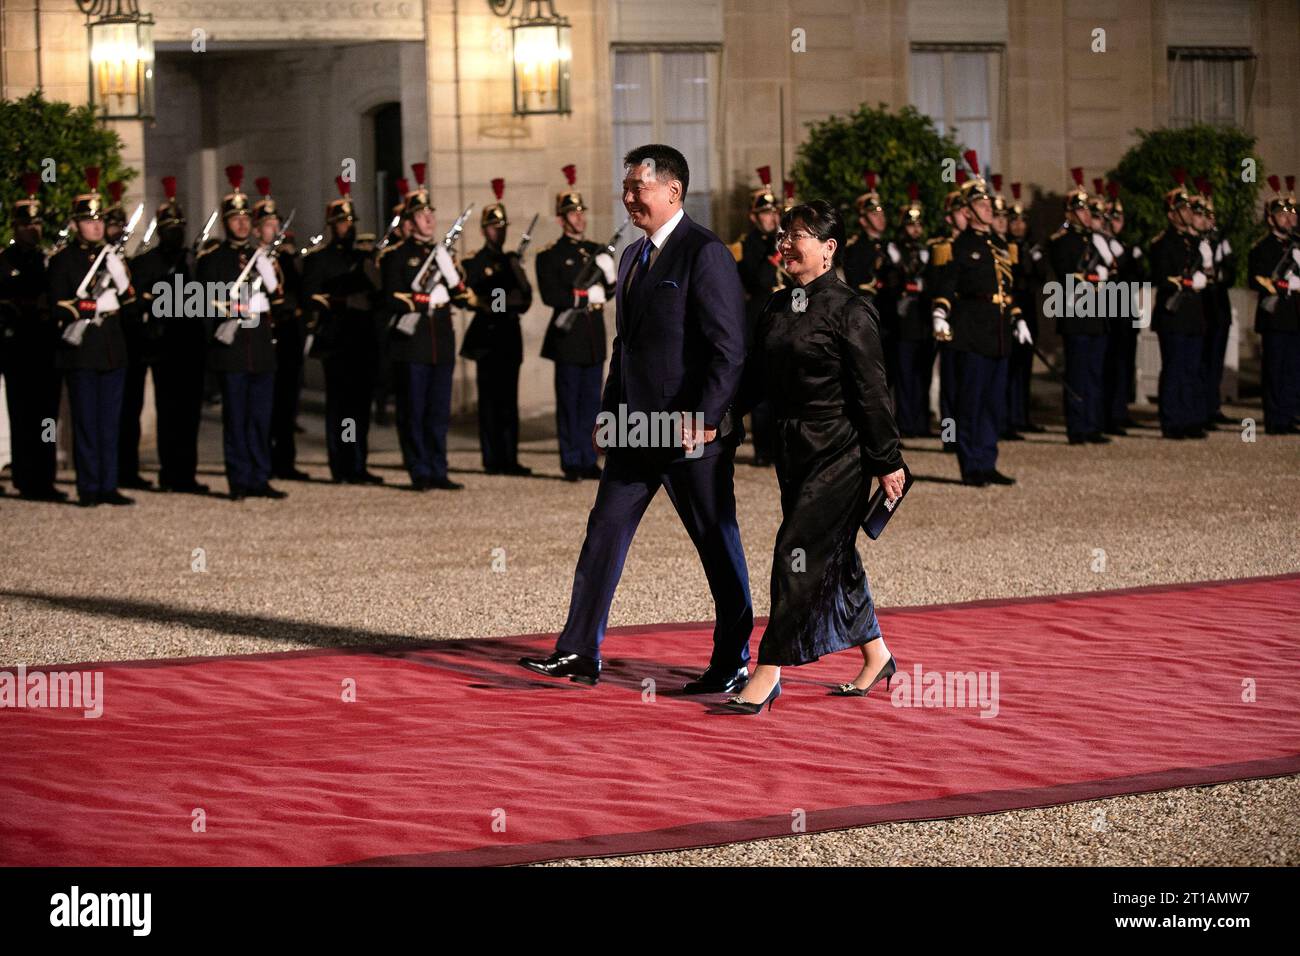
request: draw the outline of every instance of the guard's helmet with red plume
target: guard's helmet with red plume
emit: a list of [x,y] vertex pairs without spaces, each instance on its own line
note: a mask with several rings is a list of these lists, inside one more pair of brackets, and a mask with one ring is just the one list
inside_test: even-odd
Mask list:
[[221,209],[223,219],[238,215],[249,215],[250,207],[248,196],[242,191],[244,167],[238,164],[233,164],[226,167],[225,172],[232,190],[222,198]]
[[179,225],[184,225],[186,221],[181,208],[176,200],[177,194],[177,177],[170,175],[161,178],[165,200],[157,207],[156,216],[158,228]]
[[502,201],[504,193],[505,183],[504,178],[493,178],[490,184],[494,194],[496,201],[484,207],[481,216],[481,227],[493,226],[505,226],[509,224],[506,210]]
[[567,164],[561,169],[568,187],[556,194],[555,211],[557,216],[563,216],[571,211],[579,211],[587,209],[581,193],[575,188],[576,178],[576,166],[572,164]]
[[340,222],[355,222],[355,210],[351,194],[351,182],[340,176],[336,176],[335,183],[339,195],[327,204],[325,215],[326,223],[331,225]]
[[404,213],[409,216],[422,209],[434,210],[425,182],[426,164],[422,162],[412,163],[412,171],[415,181],[415,185],[405,196]]
[[756,169],[761,186],[751,192],[750,213],[756,213],[765,209],[778,209],[779,206],[771,187],[771,173],[770,166],[764,165]]
[[76,196],[74,200],[72,218],[77,221],[101,219],[104,211],[104,204],[98,190],[101,169],[97,166],[89,166],[84,168],[84,175],[87,188],[86,192]]
[[40,184],[40,176],[34,172],[23,173],[22,179],[23,191],[26,197],[16,201],[13,205],[11,211],[11,218],[14,225],[34,225],[40,223],[42,219],[42,211],[40,201],[37,197]]
[[863,175],[866,190],[855,199],[855,206],[859,216],[871,211],[877,211],[883,208],[878,190],[877,191],[878,175],[875,170],[868,170]]
[[271,195],[271,182],[268,177],[262,176],[255,179],[255,185],[260,198],[253,204],[253,218],[255,223],[259,223],[268,218],[274,217],[278,218],[278,211],[275,200]]

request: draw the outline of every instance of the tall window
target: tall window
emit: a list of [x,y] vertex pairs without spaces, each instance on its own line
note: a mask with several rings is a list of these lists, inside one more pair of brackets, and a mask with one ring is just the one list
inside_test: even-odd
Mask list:
[[713,92],[716,88],[716,54],[710,49],[614,49],[613,142],[614,183],[623,182],[622,158],[629,150],[643,144],[659,142],[674,146],[685,155],[691,172],[685,206],[688,216],[707,226],[711,226],[713,172],[710,133],[714,120]]
[[996,168],[999,162],[999,125],[1002,79],[1001,75],[1002,47],[994,44],[934,44],[916,43],[911,48],[911,104],[931,118],[941,133],[951,132],[959,143],[976,150],[982,164]]
[[1168,53],[1168,72],[1170,96],[1170,125],[1178,129],[1200,123],[1218,126],[1246,127],[1250,82],[1253,78],[1254,55],[1246,48],[1170,47]]

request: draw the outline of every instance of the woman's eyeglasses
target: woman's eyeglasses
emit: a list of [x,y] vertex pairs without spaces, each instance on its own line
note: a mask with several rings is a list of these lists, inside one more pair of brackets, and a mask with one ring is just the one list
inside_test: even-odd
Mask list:
[[777,241],[778,245],[789,243],[792,244],[808,239],[818,238],[810,233],[802,231],[792,231],[790,232],[784,232],[779,235]]

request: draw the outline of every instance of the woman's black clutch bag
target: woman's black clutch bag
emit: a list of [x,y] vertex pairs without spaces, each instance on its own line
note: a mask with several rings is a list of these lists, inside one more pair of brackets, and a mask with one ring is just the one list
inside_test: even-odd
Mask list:
[[887,502],[883,486],[877,488],[869,501],[868,510],[861,526],[868,536],[873,540],[878,538],[891,518],[897,511],[913,483],[913,477],[909,469],[904,465],[904,481],[902,494],[891,503]]

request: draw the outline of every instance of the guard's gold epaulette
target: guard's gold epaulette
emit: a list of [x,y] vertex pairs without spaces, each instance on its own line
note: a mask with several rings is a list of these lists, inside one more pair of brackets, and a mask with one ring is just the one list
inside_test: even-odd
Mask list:
[[936,237],[927,241],[931,251],[931,262],[935,267],[945,265],[952,260],[952,249],[951,240],[945,237]]
[[1055,241],[1068,233],[1068,229],[1064,227],[1049,235],[1049,241]]
[[743,257],[743,237],[727,245],[736,262],[740,262]]
[[221,241],[214,238],[210,238],[205,243],[196,254],[196,259],[205,255],[212,251],[221,245]]

